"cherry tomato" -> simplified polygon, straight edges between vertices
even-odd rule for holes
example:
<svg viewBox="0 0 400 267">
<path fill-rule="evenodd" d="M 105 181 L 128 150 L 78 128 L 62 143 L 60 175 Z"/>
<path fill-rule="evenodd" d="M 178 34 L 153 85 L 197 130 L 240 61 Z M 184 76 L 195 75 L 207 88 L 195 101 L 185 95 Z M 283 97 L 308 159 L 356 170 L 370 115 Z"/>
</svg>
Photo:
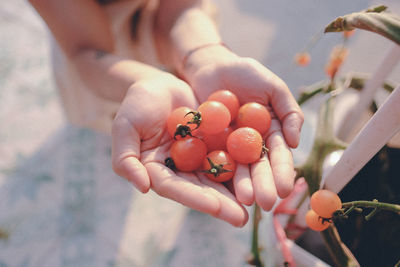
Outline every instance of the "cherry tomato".
<svg viewBox="0 0 400 267">
<path fill-rule="evenodd" d="M 322 231 L 328 228 L 330 224 L 330 223 L 326 221 L 324 222 L 322 218 L 316 213 L 312 210 L 310 210 L 306 213 L 305 220 L 308 227 L 315 231 Z"/>
<path fill-rule="evenodd" d="M 231 119 L 230 113 L 227 107 L 221 103 L 216 101 L 206 101 L 198 107 L 198 111 L 200 112 L 201 116 L 201 120 L 199 128 L 203 133 L 208 134 L 216 134 L 222 131 L 229 126 Z"/>
<path fill-rule="evenodd" d="M 352 36 L 355 32 L 355 30 L 352 30 L 348 31 L 343 31 L 343 36 L 346 38 L 348 38 Z"/>
<path fill-rule="evenodd" d="M 262 153 L 263 141 L 262 137 L 258 131 L 252 128 L 248 127 L 243 127 L 235 130 L 228 136 L 227 143 L 227 150 L 234 160 L 238 162 L 243 164 L 247 164 L 255 162 L 260 159 L 261 153 Z"/>
<path fill-rule="evenodd" d="M 227 139 L 229 135 L 233 130 L 230 126 L 226 128 L 221 132 L 213 135 L 207 134 L 203 134 L 202 136 L 202 140 L 206 143 L 208 150 L 208 151 L 221 150 L 226 150 L 226 145 Z"/>
<path fill-rule="evenodd" d="M 342 208 L 342 203 L 338 195 L 335 193 L 331 191 L 327 190 L 317 190 L 311 197 L 310 203 L 311 205 L 312 210 L 313 210 L 320 216 L 324 218 L 331 218 L 334 212 Z"/>
<path fill-rule="evenodd" d="M 234 120 L 237 116 L 240 105 L 239 101 L 236 95 L 231 92 L 232 91 L 226 90 L 218 90 L 213 93 L 209 96 L 207 100 L 220 102 L 225 105 L 228 109 L 231 115 L 231 120 Z"/>
<path fill-rule="evenodd" d="M 238 127 L 250 127 L 255 129 L 262 135 L 266 133 L 270 127 L 271 123 L 271 117 L 269 112 L 266 107 L 258 103 L 254 102 L 250 102 L 245 104 L 240 107 L 238 115 L 236 122 Z"/>
<path fill-rule="evenodd" d="M 171 157 L 174 163 L 176 168 L 181 171 L 186 171 L 188 172 L 196 170 L 201 166 L 207 154 L 207 148 L 204 142 L 198 138 L 194 137 L 188 137 L 187 137 L 174 141 L 171 147 L 170 152 Z"/>
<path fill-rule="evenodd" d="M 236 168 L 236 164 L 232 157 L 225 151 L 221 150 L 217 150 L 209 153 L 206 158 L 203 162 L 203 170 L 208 178 L 214 181 L 219 182 L 224 182 L 230 180 L 233 176 L 235 172 Z"/>
<path fill-rule="evenodd" d="M 174 137 L 177 129 L 177 127 L 179 124 L 183 125 L 187 125 L 190 129 L 192 132 L 196 127 L 196 125 L 192 124 L 189 125 L 185 124 L 193 118 L 193 114 L 187 114 L 193 110 L 188 107 L 180 107 L 175 109 L 174 109 L 169 116 L 167 120 L 167 130 L 171 137 Z"/>
<path fill-rule="evenodd" d="M 305 52 L 300 53 L 296 54 L 295 58 L 295 62 L 300 66 L 307 66 L 310 62 L 311 58 L 309 53 Z"/>
<path fill-rule="evenodd" d="M 336 74 L 342 64 L 347 57 L 348 53 L 348 49 L 343 47 L 334 47 L 331 53 L 328 63 L 325 67 L 325 71 L 327 75 L 331 78 L 333 78 Z"/>
</svg>

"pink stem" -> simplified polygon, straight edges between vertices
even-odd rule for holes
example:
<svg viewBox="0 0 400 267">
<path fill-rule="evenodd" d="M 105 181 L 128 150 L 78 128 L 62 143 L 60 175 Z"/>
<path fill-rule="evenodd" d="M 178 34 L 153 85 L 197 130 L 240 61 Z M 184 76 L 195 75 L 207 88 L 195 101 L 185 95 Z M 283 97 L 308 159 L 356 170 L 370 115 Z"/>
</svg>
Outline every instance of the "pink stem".
<svg viewBox="0 0 400 267">
<path fill-rule="evenodd" d="M 277 217 L 275 216 L 273 216 L 273 220 L 275 232 L 277 236 L 278 241 L 280 245 L 281 250 L 286 263 L 291 267 L 295 267 L 296 266 L 292 255 L 290 250 L 286 243 L 286 239 L 287 239 L 285 232 Z"/>
</svg>

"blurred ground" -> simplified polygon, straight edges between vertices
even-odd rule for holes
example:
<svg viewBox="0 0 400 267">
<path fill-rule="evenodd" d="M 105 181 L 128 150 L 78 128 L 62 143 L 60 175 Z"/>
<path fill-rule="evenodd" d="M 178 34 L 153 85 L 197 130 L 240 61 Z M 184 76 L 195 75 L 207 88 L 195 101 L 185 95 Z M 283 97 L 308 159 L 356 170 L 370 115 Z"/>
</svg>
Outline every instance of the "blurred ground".
<svg viewBox="0 0 400 267">
<path fill-rule="evenodd" d="M 19 266 L 245 266 L 243 259 L 249 248 L 249 227 L 235 229 L 205 215 L 189 211 L 177 204 L 151 194 L 144 197 L 138 194 L 123 180 L 114 175 L 110 167 L 110 141 L 108 136 L 71 126 L 64 119 L 51 72 L 47 30 L 41 20 L 27 2 L 21 0 L 5 1 L 0 5 L 0 200 L 0 228 L 5 233 L 0 235 L 0 267 Z M 300 87 L 325 79 L 323 67 L 332 47 L 341 42 L 341 34 L 326 34 L 310 51 L 313 60 L 308 68 L 298 68 L 293 63 L 294 54 L 303 49 L 314 35 L 319 33 L 325 25 L 340 15 L 363 9 L 375 4 L 387 4 L 393 12 L 400 13 L 400 3 L 396 1 L 328 1 L 306 0 L 294 2 L 289 0 L 276 1 L 254 0 L 215 0 L 220 9 L 219 22 L 224 40 L 231 49 L 241 55 L 255 57 L 285 80 L 295 95 Z M 365 32 L 357 32 L 350 41 L 350 55 L 342 71 L 371 72 L 392 43 L 379 36 Z M 314 110 L 306 111 L 307 119 L 303 132 L 302 145 L 294 153 L 296 160 L 301 161 L 306 153 L 312 139 L 313 120 Z M 389 76 L 393 83 L 400 82 L 400 65 Z"/>
</svg>

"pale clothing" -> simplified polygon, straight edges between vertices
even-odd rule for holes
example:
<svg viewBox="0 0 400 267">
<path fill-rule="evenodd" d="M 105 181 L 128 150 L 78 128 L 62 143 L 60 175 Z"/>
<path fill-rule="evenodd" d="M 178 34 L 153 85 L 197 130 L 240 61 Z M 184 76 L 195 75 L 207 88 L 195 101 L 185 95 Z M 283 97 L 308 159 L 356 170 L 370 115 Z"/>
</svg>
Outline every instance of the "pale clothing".
<svg viewBox="0 0 400 267">
<path fill-rule="evenodd" d="M 67 118 L 72 123 L 81 126 L 103 131 L 110 133 L 113 118 L 117 111 L 119 103 L 113 102 L 100 97 L 96 95 L 83 83 L 76 69 L 63 53 L 55 41 L 53 43 L 53 64 L 56 81 Z M 152 26 L 155 10 L 158 4 L 158 0 L 125 0 L 123 1 L 117 1 L 103 6 L 104 9 L 110 20 L 112 33 L 115 41 L 115 54 L 156 66 L 160 65 L 158 61 L 154 45 L 152 33 Z M 131 23 L 132 15 L 143 6 L 137 33 L 137 38 L 134 40 L 131 33 Z"/>
</svg>

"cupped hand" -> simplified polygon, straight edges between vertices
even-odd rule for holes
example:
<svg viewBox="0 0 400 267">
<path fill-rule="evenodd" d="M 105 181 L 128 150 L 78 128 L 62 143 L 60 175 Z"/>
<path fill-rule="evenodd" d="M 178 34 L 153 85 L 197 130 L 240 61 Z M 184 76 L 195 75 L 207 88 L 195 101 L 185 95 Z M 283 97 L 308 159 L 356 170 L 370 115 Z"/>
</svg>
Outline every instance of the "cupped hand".
<svg viewBox="0 0 400 267">
<path fill-rule="evenodd" d="M 166 120 L 173 109 L 182 106 L 187 106 L 194 109 L 197 107 L 197 102 L 190 87 L 186 83 L 172 75 L 161 71 L 148 78 L 137 82 L 129 88 L 125 97 L 114 120 L 112 130 L 112 161 L 114 171 L 134 184 L 137 189 L 144 193 L 151 189 L 162 196 L 176 201 L 184 205 L 226 221 L 235 226 L 243 226 L 248 220 L 247 212 L 230 191 L 223 186 L 211 181 L 201 174 L 191 173 L 175 172 L 165 166 L 164 161 L 168 156 L 169 150 L 172 140 L 166 129 Z"/>
<path fill-rule="evenodd" d="M 237 170 L 233 180 L 235 195 L 242 204 L 250 205 L 255 201 L 265 210 L 270 210 L 276 201 L 277 195 L 284 199 L 292 190 L 295 177 L 292 154 L 290 149 L 298 146 L 301 128 L 304 120 L 302 112 L 286 84 L 276 75 L 257 61 L 250 58 L 242 58 L 223 48 L 210 47 L 209 51 L 200 51 L 194 54 L 189 59 L 185 78 L 192 87 L 199 101 L 205 101 L 213 91 L 224 89 L 230 90 L 237 95 L 241 103 L 252 102 L 257 102 L 266 106 L 270 110 L 272 117 L 271 127 L 265 137 L 266 145 L 269 150 L 268 154 L 263 156 L 260 161 L 250 165 L 238 164 Z"/>
</svg>

